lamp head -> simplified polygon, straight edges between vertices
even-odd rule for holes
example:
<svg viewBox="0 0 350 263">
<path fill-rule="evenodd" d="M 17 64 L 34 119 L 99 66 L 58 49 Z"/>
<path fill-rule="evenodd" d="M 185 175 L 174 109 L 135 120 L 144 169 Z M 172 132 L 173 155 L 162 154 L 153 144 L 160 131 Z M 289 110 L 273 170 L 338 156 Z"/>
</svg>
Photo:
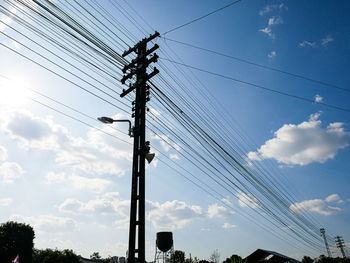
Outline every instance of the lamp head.
<svg viewBox="0 0 350 263">
<path fill-rule="evenodd" d="M 111 124 L 115 121 L 111 118 L 107 117 L 98 117 L 100 118 L 96 118 L 103 123 L 107 124 Z"/>
</svg>

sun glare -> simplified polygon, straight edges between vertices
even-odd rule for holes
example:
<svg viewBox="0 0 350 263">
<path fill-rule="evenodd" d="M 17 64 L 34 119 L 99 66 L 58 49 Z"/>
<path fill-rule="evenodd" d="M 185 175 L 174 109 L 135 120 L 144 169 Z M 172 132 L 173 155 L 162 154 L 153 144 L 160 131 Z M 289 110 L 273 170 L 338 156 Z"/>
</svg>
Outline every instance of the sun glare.
<svg viewBox="0 0 350 263">
<path fill-rule="evenodd" d="M 12 77 L 5 78 L 1 78 L 0 81 L 0 100 L 1 106 L 4 106 L 17 107 L 25 105 L 26 101 L 28 100 L 28 96 L 30 93 L 30 85 L 29 81 L 22 78 L 18 76 L 10 76 Z"/>
</svg>

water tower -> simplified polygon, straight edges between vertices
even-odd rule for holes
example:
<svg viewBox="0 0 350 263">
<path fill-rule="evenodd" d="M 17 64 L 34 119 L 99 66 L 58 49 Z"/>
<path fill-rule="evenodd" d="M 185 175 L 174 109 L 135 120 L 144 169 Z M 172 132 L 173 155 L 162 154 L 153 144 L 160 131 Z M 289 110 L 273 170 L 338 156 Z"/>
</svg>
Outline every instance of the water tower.
<svg viewBox="0 0 350 263">
<path fill-rule="evenodd" d="M 156 241 L 155 258 L 154 262 L 157 263 L 167 263 L 171 260 L 170 259 L 174 252 L 173 241 L 173 236 L 172 232 L 158 232 L 156 235 Z"/>
</svg>

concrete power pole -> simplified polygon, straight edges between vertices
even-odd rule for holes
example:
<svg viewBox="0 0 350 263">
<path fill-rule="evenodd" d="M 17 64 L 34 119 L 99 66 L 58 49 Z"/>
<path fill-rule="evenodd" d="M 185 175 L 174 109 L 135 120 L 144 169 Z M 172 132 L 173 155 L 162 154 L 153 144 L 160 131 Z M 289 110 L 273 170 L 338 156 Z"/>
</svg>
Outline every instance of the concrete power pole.
<svg viewBox="0 0 350 263">
<path fill-rule="evenodd" d="M 321 228 L 320 231 L 325 243 L 326 249 L 329 257 L 332 257 L 329 247 L 326 237 L 325 233 L 325 229 L 323 228 Z"/>
<path fill-rule="evenodd" d="M 340 250 L 343 256 L 343 258 L 347 258 L 346 257 L 344 249 L 345 246 L 343 238 L 341 236 L 337 236 L 336 239 L 336 245 Z"/>
<path fill-rule="evenodd" d="M 147 74 L 147 68 L 150 63 L 157 61 L 158 56 L 155 53 L 150 59 L 146 58 L 160 46 L 156 45 L 147 51 L 147 43 L 160 35 L 157 31 L 155 34 L 151 35 L 147 38 L 143 39 L 133 47 L 123 53 L 123 58 L 133 52 L 137 54 L 136 58 L 123 68 L 124 75 L 121 81 L 123 85 L 126 80 L 136 76 L 136 82 L 129 85 L 128 89 L 123 91 L 120 96 L 124 97 L 135 89 L 136 95 L 135 101 L 132 102 L 132 106 L 134 121 L 133 135 L 134 137 L 132 174 L 131 199 L 130 214 L 129 237 L 128 256 L 128 263 L 145 263 L 145 159 L 150 150 L 149 143 L 145 141 L 146 103 L 149 99 L 149 88 L 145 83 L 159 72 L 156 68 L 149 74 Z M 136 246 L 136 239 L 137 241 L 137 249 Z"/>
</svg>

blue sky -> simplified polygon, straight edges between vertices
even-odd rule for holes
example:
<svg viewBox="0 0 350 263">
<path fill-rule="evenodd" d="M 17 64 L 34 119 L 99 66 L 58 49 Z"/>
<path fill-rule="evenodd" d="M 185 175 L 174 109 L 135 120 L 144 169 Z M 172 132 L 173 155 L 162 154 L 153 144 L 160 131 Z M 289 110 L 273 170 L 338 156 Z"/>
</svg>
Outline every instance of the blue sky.
<svg viewBox="0 0 350 263">
<path fill-rule="evenodd" d="M 0 74 L 12 80 L 1 78 L 0 177 L 0 222 L 11 220 L 27 222 L 34 226 L 36 233 L 35 245 L 39 248 L 70 248 L 86 257 L 96 250 L 103 255 L 124 255 L 127 248 L 132 142 L 125 133 L 127 127 L 116 125 L 119 131 L 102 125 L 28 90 L 33 89 L 72 107 L 94 118 L 101 116 L 114 116 L 118 118 L 131 118 L 127 114 L 84 92 L 75 86 L 1 46 L 2 67 Z M 223 122 L 223 129 L 244 147 L 241 157 L 245 164 L 269 169 L 274 180 L 283 186 L 296 200 L 289 206 L 297 213 L 303 210 L 332 236 L 341 235 L 347 243 L 350 239 L 349 218 L 350 198 L 349 191 L 350 153 L 349 112 L 323 107 L 320 102 L 349 109 L 350 93 L 239 62 L 178 44 L 162 38 L 156 41 L 162 48 L 157 52 L 161 58 L 169 54 L 177 61 L 234 78 L 315 101 L 310 103 L 193 70 L 194 76 L 200 80 L 214 97 L 217 103 L 213 109 L 203 97 L 203 87 L 193 87 L 173 64 L 161 59 L 159 64 L 166 65 L 196 95 L 192 98 Z M 348 13 L 350 8 L 348 1 L 243 1 L 229 8 L 165 35 L 166 38 L 181 41 L 332 84 L 347 89 L 350 82 L 349 68 L 350 44 Z M 147 206 L 146 255 L 148 260 L 153 260 L 156 231 L 169 230 L 174 232 L 175 247 L 200 258 L 208 258 L 214 249 L 218 249 L 223 259 L 234 254 L 245 256 L 259 248 L 274 250 L 300 259 L 304 255 L 318 256 L 322 251 L 311 251 L 304 246 L 294 248 L 286 241 L 295 242 L 280 229 L 272 227 L 286 243 L 250 221 L 252 220 L 270 227 L 268 223 L 254 213 L 260 208 L 255 199 L 241 192 L 236 200 L 206 178 L 203 173 L 183 158 L 181 146 L 178 153 L 166 144 L 173 137 L 165 132 L 158 137 L 149 131 L 147 135 L 152 145 L 172 160 L 196 175 L 226 196 L 225 202 L 234 208 L 230 209 L 187 181 L 161 162 L 163 156 L 157 152 L 157 157 L 147 168 Z M 153 28 L 145 24 L 124 1 L 116 1 L 150 33 L 155 29 L 162 33 L 229 3 L 228 1 L 151 1 L 128 2 Z M 102 96 L 86 83 L 85 79 L 101 88 L 106 88 L 85 76 L 78 79 L 1 34 L 1 43 L 42 63 L 59 73 Z M 81 73 L 1 23 L 0 31 L 20 41 L 78 75 Z M 145 36 L 108 1 L 101 1 L 102 5 L 138 40 Z M 55 49 L 44 41 L 21 27 L 16 21 L 1 14 L 1 21 L 26 34 L 48 48 Z M 153 116 L 168 118 L 167 112 L 152 98 L 149 105 Z M 33 98 L 86 122 L 89 127 L 26 98 Z M 218 104 L 225 109 L 233 126 L 229 126 L 217 112 Z M 250 139 L 248 144 L 238 140 L 237 133 Z M 167 92 L 171 92 L 156 79 L 158 87 Z M 72 61 L 70 57 L 56 50 L 60 57 Z M 120 86 L 107 85 L 119 94 Z M 106 135 L 101 130 L 120 138 L 128 143 Z M 115 46 L 119 54 L 127 46 Z M 95 73 L 88 71 L 91 75 L 102 81 Z M 123 40 L 131 44 L 125 36 L 119 35 Z M 333 247 L 335 256 L 340 253 Z M 190 74 L 186 67 L 180 68 Z M 180 126 L 173 122 L 173 128 Z M 242 201 L 250 203 L 249 208 Z M 191 114 L 184 105 L 186 113 Z M 125 108 L 119 101 L 118 106 Z"/>
</svg>

